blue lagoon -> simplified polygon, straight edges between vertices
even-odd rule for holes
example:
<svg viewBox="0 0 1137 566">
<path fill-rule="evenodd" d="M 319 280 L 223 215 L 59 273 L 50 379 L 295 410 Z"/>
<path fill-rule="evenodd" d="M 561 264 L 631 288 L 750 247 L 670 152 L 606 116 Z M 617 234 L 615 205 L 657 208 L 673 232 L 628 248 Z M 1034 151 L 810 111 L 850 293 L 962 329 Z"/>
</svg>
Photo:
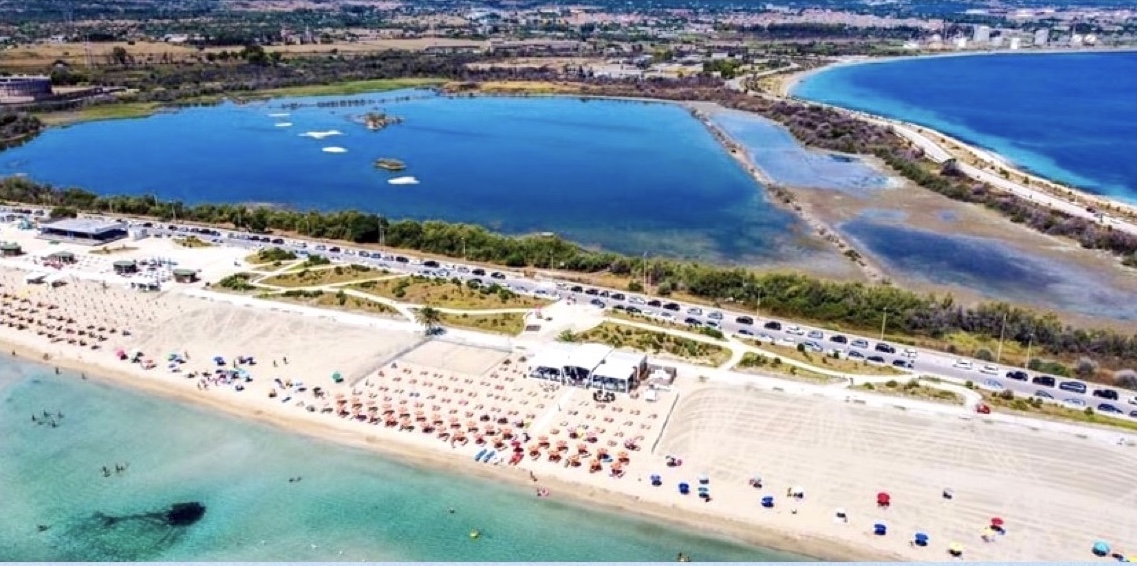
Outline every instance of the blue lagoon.
<svg viewBox="0 0 1137 566">
<path fill-rule="evenodd" d="M 26 174 L 36 180 L 85 188 L 105 194 L 150 194 L 186 202 L 251 202 L 320 210 L 356 208 L 398 218 L 435 219 L 475 223 L 508 233 L 553 232 L 584 244 L 637 255 L 645 253 L 731 262 L 783 261 L 814 253 L 807 229 L 792 214 L 768 203 L 764 191 L 725 153 L 705 128 L 682 108 L 672 104 L 550 98 L 446 98 L 419 90 L 355 96 L 276 100 L 240 105 L 190 108 L 141 119 L 87 123 L 48 131 L 26 145 L 0 155 L 0 174 Z M 377 132 L 368 131 L 357 119 L 370 111 L 384 111 L 406 121 Z M 406 170 L 389 174 L 372 165 L 381 156 L 405 161 Z M 389 185 L 392 176 L 414 176 L 416 185 Z M 353 100 L 353 106 L 326 103 Z"/>
</svg>

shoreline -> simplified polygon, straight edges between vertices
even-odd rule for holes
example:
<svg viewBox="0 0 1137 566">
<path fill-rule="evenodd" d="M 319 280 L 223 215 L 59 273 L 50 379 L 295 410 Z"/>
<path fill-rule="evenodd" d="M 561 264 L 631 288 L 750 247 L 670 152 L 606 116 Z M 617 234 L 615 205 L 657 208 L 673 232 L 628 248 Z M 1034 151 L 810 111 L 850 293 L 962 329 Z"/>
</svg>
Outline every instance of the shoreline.
<svg viewBox="0 0 1137 566">
<path fill-rule="evenodd" d="M 889 280 L 882 268 L 872 262 L 844 236 L 812 212 L 808 205 L 799 202 L 755 163 L 745 145 L 732 138 L 726 131 L 712 120 L 711 113 L 729 111 L 716 103 L 687 102 L 679 103 L 690 110 L 694 118 L 704 125 L 724 150 L 729 155 L 764 189 L 774 205 L 786 208 L 813 230 L 816 236 L 835 246 L 840 254 L 850 260 L 872 284 L 882 285 Z M 855 258 L 848 256 L 849 251 L 858 254 Z M 758 119 L 766 119 L 759 115 L 753 115 Z"/>
<path fill-rule="evenodd" d="M 1115 48 L 1022 50 L 938 53 L 931 54 L 882 57 L 849 57 L 838 59 L 834 63 L 786 75 L 778 79 L 773 96 L 831 108 L 844 112 L 898 125 L 916 131 L 945 146 L 953 145 L 983 164 L 1005 169 L 1011 176 L 1030 180 L 1032 188 L 1039 184 L 1044 184 L 1043 191 L 1057 198 L 1070 201 L 1075 204 L 1091 203 L 1101 208 L 1117 211 L 1130 218 L 1137 217 L 1137 203 L 1125 201 L 1109 195 L 1100 194 L 1045 176 L 1022 165 L 1002 154 L 977 142 L 966 141 L 927 125 L 856 109 L 813 100 L 797 96 L 793 91 L 803 82 L 820 73 L 844 67 L 888 63 L 907 60 L 955 57 L 973 57 L 1007 55 L 1021 56 L 1036 55 L 1063 55 L 1097 53 L 1128 53 L 1137 52 L 1137 46 Z"/>
<path fill-rule="evenodd" d="M 649 501 L 611 489 L 566 480 L 544 473 L 537 484 L 532 482 L 526 469 L 473 464 L 468 458 L 451 456 L 442 450 L 424 449 L 397 436 L 380 438 L 341 426 L 342 421 L 315 420 L 292 414 L 259 410 L 250 413 L 238 404 L 210 394 L 195 394 L 170 382 L 147 379 L 107 364 L 50 353 L 34 345 L 13 341 L 6 335 L 0 335 L 0 345 L 22 362 L 36 364 L 49 373 L 53 367 L 61 371 L 60 378 L 75 378 L 79 376 L 196 408 L 215 411 L 237 418 L 253 420 L 283 432 L 395 459 L 404 465 L 426 467 L 436 471 L 474 476 L 482 480 L 506 481 L 519 488 L 540 485 L 571 505 L 600 508 L 610 513 L 629 514 L 675 528 L 691 529 L 704 535 L 768 550 L 828 561 L 904 561 L 903 556 L 855 546 L 844 541 L 791 530 L 753 524 L 730 518 L 685 509 L 683 513 L 675 513 L 675 507 Z M 67 370 L 79 375 L 67 376 Z"/>
</svg>

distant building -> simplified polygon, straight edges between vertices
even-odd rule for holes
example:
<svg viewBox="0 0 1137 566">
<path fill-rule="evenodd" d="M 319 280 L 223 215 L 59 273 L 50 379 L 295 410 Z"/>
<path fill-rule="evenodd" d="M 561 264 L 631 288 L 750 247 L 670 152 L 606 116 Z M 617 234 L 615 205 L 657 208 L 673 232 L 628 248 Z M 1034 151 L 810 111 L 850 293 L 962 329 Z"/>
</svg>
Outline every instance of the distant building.
<svg viewBox="0 0 1137 566">
<path fill-rule="evenodd" d="M 974 43 L 980 46 L 987 45 L 990 41 L 991 28 L 985 25 L 975 26 L 973 33 L 973 39 Z"/>
<path fill-rule="evenodd" d="M 955 48 L 960 49 L 966 49 L 968 41 L 966 37 L 957 37 L 953 43 Z"/>
<path fill-rule="evenodd" d="M 126 224 L 121 222 L 82 218 L 67 218 L 48 223 L 40 224 L 38 237 L 42 239 L 58 240 L 91 245 L 99 245 L 128 237 L 128 228 Z"/>
<path fill-rule="evenodd" d="M 1035 30 L 1033 38 L 1033 45 L 1039 47 L 1047 45 L 1049 38 L 1049 29 L 1044 29 Z"/>
<path fill-rule="evenodd" d="M 14 76 L 0 77 L 0 103 L 28 102 L 50 97 L 53 93 L 50 77 L 42 76 L 34 76 L 18 75 Z"/>
<path fill-rule="evenodd" d="M 1021 45 L 1021 38 L 1015 37 L 1010 39 L 1009 49 L 1016 50 L 1020 49 Z"/>
</svg>

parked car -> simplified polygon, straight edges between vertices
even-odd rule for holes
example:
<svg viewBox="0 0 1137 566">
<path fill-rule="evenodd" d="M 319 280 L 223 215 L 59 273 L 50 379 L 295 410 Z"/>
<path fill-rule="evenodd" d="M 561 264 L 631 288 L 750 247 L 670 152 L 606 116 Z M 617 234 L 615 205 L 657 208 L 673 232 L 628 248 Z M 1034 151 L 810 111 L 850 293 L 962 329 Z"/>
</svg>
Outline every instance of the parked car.
<svg viewBox="0 0 1137 566">
<path fill-rule="evenodd" d="M 845 357 L 848 359 L 860 359 L 862 360 L 866 357 L 861 353 L 855 350 L 851 350 L 847 352 Z"/>
<path fill-rule="evenodd" d="M 882 356 L 874 355 L 868 357 L 867 360 L 870 363 L 881 365 L 885 365 L 885 360 Z"/>
<path fill-rule="evenodd" d="M 769 321 L 764 324 L 764 328 L 769 330 L 780 331 L 782 327 L 781 323 L 776 321 Z"/>
<path fill-rule="evenodd" d="M 744 336 L 754 337 L 754 332 L 748 329 L 745 328 L 738 330 L 737 334 Z"/>
<path fill-rule="evenodd" d="M 963 359 L 959 359 L 954 362 L 953 367 L 966 370 L 972 370 L 973 368 L 972 364 L 970 361 Z"/>
<path fill-rule="evenodd" d="M 899 368 L 908 369 L 913 369 L 914 365 L 912 361 L 902 358 L 898 358 L 893 360 L 892 365 Z"/>
<path fill-rule="evenodd" d="M 750 325 L 754 325 L 754 318 L 747 316 L 740 316 L 735 319 L 736 324 Z"/>
<path fill-rule="evenodd" d="M 1006 388 L 999 381 L 988 379 L 989 380 L 984 380 L 983 385 L 985 387 L 997 391 L 1001 391 Z"/>
<path fill-rule="evenodd" d="M 824 350 L 818 343 L 811 341 L 803 342 L 803 346 L 808 350 L 817 353 L 823 352 Z"/>
<path fill-rule="evenodd" d="M 805 334 L 805 331 L 800 328 L 801 327 L 794 325 L 790 325 L 792 326 L 787 327 L 785 331 L 786 333 L 799 336 Z"/>
<path fill-rule="evenodd" d="M 1056 379 L 1054 377 L 1042 375 L 1038 375 L 1031 379 L 1031 383 L 1048 387 L 1055 387 L 1056 383 Z"/>
<path fill-rule="evenodd" d="M 1036 391 L 1033 395 L 1040 398 L 1047 399 L 1054 399 L 1053 395 L 1045 390 L 1040 390 Z"/>
<path fill-rule="evenodd" d="M 1097 411 L 1102 413 L 1120 415 L 1124 415 L 1124 411 L 1123 411 L 1111 404 L 1105 403 L 1100 403 L 1096 408 Z"/>
<path fill-rule="evenodd" d="M 918 355 L 918 351 L 913 348 L 905 348 L 903 351 L 903 356 L 911 358 L 916 358 Z"/>
<path fill-rule="evenodd" d="M 874 348 L 876 351 L 888 354 L 896 354 L 896 348 L 889 344 L 881 342 L 877 342 Z"/>
<path fill-rule="evenodd" d="M 830 342 L 841 344 L 845 344 L 848 343 L 848 339 L 842 335 L 832 335 L 829 339 Z"/>
<path fill-rule="evenodd" d="M 1105 399 L 1112 400 L 1118 400 L 1119 398 L 1117 391 L 1110 389 L 1104 389 L 1095 389 L 1093 392 L 1093 396 Z"/>
<path fill-rule="evenodd" d="M 815 340 L 824 340 L 824 333 L 817 330 L 813 330 L 808 333 L 808 338 Z"/>
<path fill-rule="evenodd" d="M 990 364 L 984 364 L 980 370 L 981 373 L 989 375 L 998 375 L 998 367 L 994 365 Z"/>
<path fill-rule="evenodd" d="M 1017 370 L 1013 370 L 1015 371 L 1010 371 L 1005 374 L 1007 378 L 1019 381 L 1026 381 L 1029 379 L 1029 375 L 1025 371 Z"/>
<path fill-rule="evenodd" d="M 1064 391 L 1074 392 L 1084 394 L 1087 392 L 1087 387 L 1084 383 L 1076 381 L 1064 381 L 1060 383 L 1059 388 Z"/>
<path fill-rule="evenodd" d="M 862 339 L 856 339 L 852 341 L 851 346 L 857 348 L 869 348 L 869 341 Z"/>
</svg>

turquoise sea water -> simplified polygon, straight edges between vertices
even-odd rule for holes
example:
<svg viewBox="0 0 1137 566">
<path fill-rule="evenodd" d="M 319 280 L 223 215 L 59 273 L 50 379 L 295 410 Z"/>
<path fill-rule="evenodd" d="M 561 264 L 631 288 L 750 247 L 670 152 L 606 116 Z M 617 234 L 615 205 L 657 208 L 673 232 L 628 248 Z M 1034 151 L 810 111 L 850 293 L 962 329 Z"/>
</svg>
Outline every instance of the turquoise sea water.
<svg viewBox="0 0 1137 566">
<path fill-rule="evenodd" d="M 191 561 L 362 561 L 671 561 L 679 550 L 705 561 L 792 560 L 796 557 L 700 536 L 651 523 L 570 505 L 557 499 L 537 499 L 529 490 L 407 465 L 378 456 L 283 433 L 278 430 L 70 375 L 56 376 L 42 366 L 4 360 L 0 370 L 0 561 Z M 187 528 L 172 528 L 144 518 L 122 519 L 110 527 L 95 517 L 96 512 L 118 517 L 155 512 L 182 501 L 200 501 L 208 508 L 203 520 Z M 31 422 L 32 413 L 61 411 L 57 429 Z M 100 467 L 128 461 L 128 471 L 104 479 Z M 483 533 L 476 541 L 467 536 L 475 527 Z"/>
<path fill-rule="evenodd" d="M 841 66 L 815 74 L 799 84 L 792 93 L 799 97 L 856 109 L 925 125 L 991 150 L 1040 175 L 1131 202 L 1137 200 L 1137 52 L 1104 53 L 1012 54 L 906 59 L 862 65 Z"/>
<path fill-rule="evenodd" d="M 155 194 L 188 202 L 254 202 L 327 210 L 359 208 L 398 218 L 437 219 L 477 223 L 508 233 L 553 231 L 579 242 L 637 255 L 645 253 L 737 262 L 796 258 L 802 251 L 798 234 L 804 227 L 793 215 L 766 202 L 765 192 L 721 148 L 706 129 L 684 109 L 670 104 L 551 98 L 442 98 L 425 91 L 401 91 L 357 96 L 275 100 L 267 102 L 186 109 L 142 119 L 96 122 L 49 130 L 26 145 L 0 154 L 0 174 L 22 173 L 53 184 L 84 187 L 102 193 Z M 375 109 L 404 118 L 405 122 L 374 133 L 352 120 Z M 408 170 L 393 175 L 373 168 L 374 159 L 391 156 L 408 163 Z M 422 184 L 394 186 L 385 181 L 394 175 L 416 176 Z M 344 133 L 321 140 L 300 136 L 306 132 L 332 130 Z M 318 101 L 367 101 L 357 106 L 311 106 Z M 325 147 L 342 147 L 347 153 L 323 153 Z M 299 109 L 284 108 L 291 103 L 309 104 Z"/>
</svg>

